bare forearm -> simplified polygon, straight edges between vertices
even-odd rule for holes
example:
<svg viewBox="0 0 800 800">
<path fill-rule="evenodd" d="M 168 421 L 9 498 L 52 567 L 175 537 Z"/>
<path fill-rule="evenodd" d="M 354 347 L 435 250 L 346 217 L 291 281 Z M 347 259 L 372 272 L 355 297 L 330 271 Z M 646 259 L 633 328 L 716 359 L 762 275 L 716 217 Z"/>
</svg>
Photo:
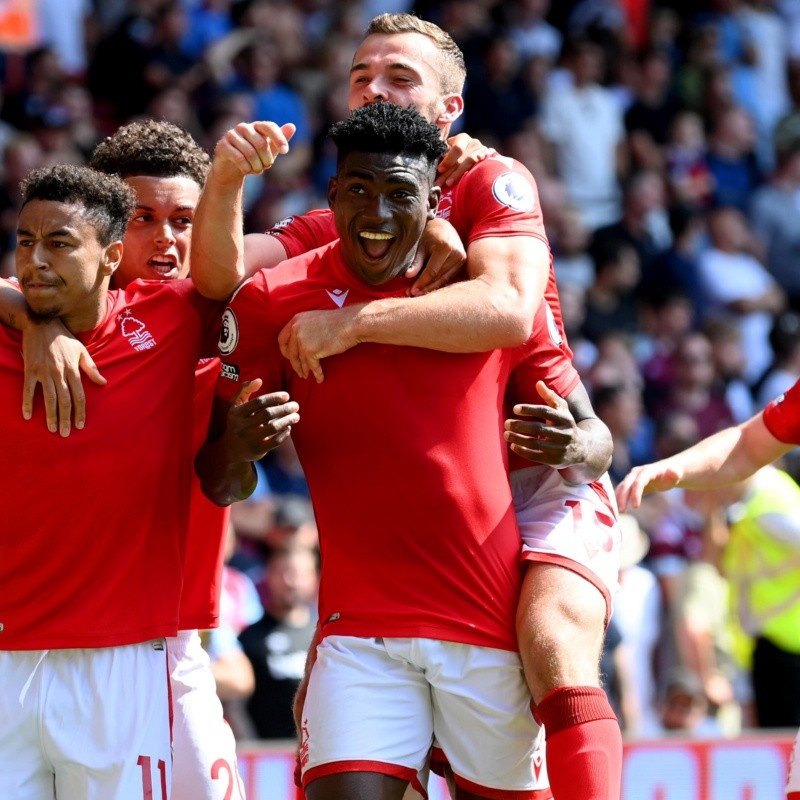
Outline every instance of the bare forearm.
<svg viewBox="0 0 800 800">
<path fill-rule="evenodd" d="M 218 179 L 212 167 L 196 210 L 192 233 L 191 274 L 198 291 L 205 296 L 215 299 L 225 299 L 231 294 L 244 277 L 243 192 L 244 180 L 224 181 Z"/>
<path fill-rule="evenodd" d="M 530 335 L 532 319 L 528 319 L 516 309 L 514 293 L 495 290 L 479 278 L 451 285 L 419 298 L 386 298 L 366 304 L 353 319 L 355 337 L 358 341 L 421 347 L 448 352 L 480 352 L 498 348 L 511 347 L 524 343 Z"/>
<path fill-rule="evenodd" d="M 31 321 L 27 304 L 21 292 L 4 282 L 0 282 L 0 320 L 6 326 L 19 331 L 23 331 Z"/>
<path fill-rule="evenodd" d="M 213 502 L 220 506 L 226 506 L 249 497 L 257 486 L 257 475 L 254 464 L 248 461 L 231 461 L 224 437 L 212 442 L 207 442 L 198 453 L 195 463 L 195 468 L 205 495 Z"/>
<path fill-rule="evenodd" d="M 713 435 L 686 450 L 662 462 L 676 471 L 679 486 L 690 489 L 712 489 L 735 483 L 748 477 L 789 450 L 792 446 L 778 441 L 766 429 L 762 417 L 758 415 L 742 425 L 728 428 Z"/>
</svg>

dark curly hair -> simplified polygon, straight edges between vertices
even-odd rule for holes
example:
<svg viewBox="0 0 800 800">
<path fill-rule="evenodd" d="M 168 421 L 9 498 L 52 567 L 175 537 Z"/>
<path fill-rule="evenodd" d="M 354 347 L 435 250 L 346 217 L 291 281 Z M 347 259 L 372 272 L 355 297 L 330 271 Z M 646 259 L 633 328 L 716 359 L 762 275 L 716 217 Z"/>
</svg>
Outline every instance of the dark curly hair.
<svg viewBox="0 0 800 800">
<path fill-rule="evenodd" d="M 122 239 L 135 207 L 135 193 L 119 176 L 106 174 L 84 166 L 66 165 L 57 165 L 52 167 L 33 170 L 20 184 L 23 205 L 35 200 L 52 201 L 82 206 L 86 217 L 96 229 L 98 242 L 103 246 Z"/>
<path fill-rule="evenodd" d="M 431 166 L 436 165 L 441 157 L 448 149 L 437 127 L 428 121 L 417 110 L 383 102 L 368 105 L 353 111 L 348 118 L 331 126 L 329 133 L 337 148 L 339 162 L 346 155 L 352 152 L 403 154 L 423 156 Z"/>
<path fill-rule="evenodd" d="M 159 178 L 187 177 L 195 181 L 202 189 L 212 162 L 209 155 L 188 132 L 176 125 L 165 121 L 145 120 L 130 123 L 121 127 L 112 135 L 97 145 L 89 161 L 89 167 L 108 174 L 116 174 L 122 177 L 145 176 Z"/>
</svg>

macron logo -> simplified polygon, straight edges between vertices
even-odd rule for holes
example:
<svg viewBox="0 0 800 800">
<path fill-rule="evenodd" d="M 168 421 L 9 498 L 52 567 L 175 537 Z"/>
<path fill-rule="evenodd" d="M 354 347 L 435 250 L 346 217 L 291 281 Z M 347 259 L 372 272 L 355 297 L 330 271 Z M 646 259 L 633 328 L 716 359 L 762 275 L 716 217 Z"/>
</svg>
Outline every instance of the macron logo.
<svg viewBox="0 0 800 800">
<path fill-rule="evenodd" d="M 330 298 L 336 305 L 337 307 L 341 308 L 346 300 L 349 290 L 335 289 L 331 291 L 326 290 L 326 292 Z"/>
</svg>

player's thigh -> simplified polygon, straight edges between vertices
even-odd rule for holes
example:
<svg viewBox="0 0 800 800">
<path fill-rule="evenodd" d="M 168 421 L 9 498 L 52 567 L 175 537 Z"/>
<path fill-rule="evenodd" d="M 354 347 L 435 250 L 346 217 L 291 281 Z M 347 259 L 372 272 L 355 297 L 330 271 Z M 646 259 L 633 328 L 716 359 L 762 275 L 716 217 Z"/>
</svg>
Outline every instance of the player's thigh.
<svg viewBox="0 0 800 800">
<path fill-rule="evenodd" d="M 393 640 L 340 636 L 328 636 L 321 642 L 311 674 L 302 716 L 300 759 L 304 788 L 326 776 L 349 772 L 379 773 L 400 779 L 405 782 L 411 781 L 425 763 L 431 746 L 433 725 L 429 686 L 423 672 L 408 659 L 408 640 Z"/>
<path fill-rule="evenodd" d="M 68 800 L 135 800 L 139 799 L 166 800 L 170 797 L 172 772 L 169 692 L 165 641 L 156 641 L 127 646 L 87 650 L 50 651 L 43 665 L 50 680 L 50 692 L 44 717 L 44 736 L 47 752 L 52 754 L 56 777 L 56 797 Z"/>
<path fill-rule="evenodd" d="M 434 728 L 437 744 L 453 771 L 456 783 L 463 791 L 482 796 L 489 790 L 524 792 L 535 798 L 534 790 L 548 787 L 542 759 L 536 755 L 543 742 L 543 731 L 534 721 L 530 707 L 531 701 L 518 655 L 507 651 L 448 642 L 436 642 L 431 641 L 428 674 L 431 683 L 434 708 Z"/>
<path fill-rule="evenodd" d="M 229 725 L 225 720 L 222 707 L 216 692 L 216 685 L 208 656 L 203 648 L 197 631 L 185 631 L 167 640 L 171 689 L 173 701 L 173 770 L 172 793 L 173 800 L 244 800 L 244 791 L 238 775 L 235 740 Z"/>
<path fill-rule="evenodd" d="M 55 797 L 54 776 L 53 769 L 41 747 L 39 728 L 42 693 L 41 674 L 40 670 L 41 662 L 46 655 L 45 651 L 0 651 L 0 788 L 0 795 L 8 800 L 48 800 Z"/>
</svg>

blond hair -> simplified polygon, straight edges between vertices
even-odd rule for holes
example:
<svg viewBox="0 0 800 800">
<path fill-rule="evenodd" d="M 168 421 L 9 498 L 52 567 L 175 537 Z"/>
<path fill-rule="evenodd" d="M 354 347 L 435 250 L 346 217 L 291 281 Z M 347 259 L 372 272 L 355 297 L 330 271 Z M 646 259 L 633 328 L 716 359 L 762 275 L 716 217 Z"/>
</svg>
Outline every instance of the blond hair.
<svg viewBox="0 0 800 800">
<path fill-rule="evenodd" d="M 441 71 L 441 87 L 444 94 L 461 94 L 466 77 L 466 68 L 463 53 L 451 36 L 436 24 L 407 13 L 385 13 L 372 18 L 363 39 L 376 34 L 387 35 L 409 33 L 415 33 L 425 36 L 433 42 L 439 52 Z"/>
</svg>

